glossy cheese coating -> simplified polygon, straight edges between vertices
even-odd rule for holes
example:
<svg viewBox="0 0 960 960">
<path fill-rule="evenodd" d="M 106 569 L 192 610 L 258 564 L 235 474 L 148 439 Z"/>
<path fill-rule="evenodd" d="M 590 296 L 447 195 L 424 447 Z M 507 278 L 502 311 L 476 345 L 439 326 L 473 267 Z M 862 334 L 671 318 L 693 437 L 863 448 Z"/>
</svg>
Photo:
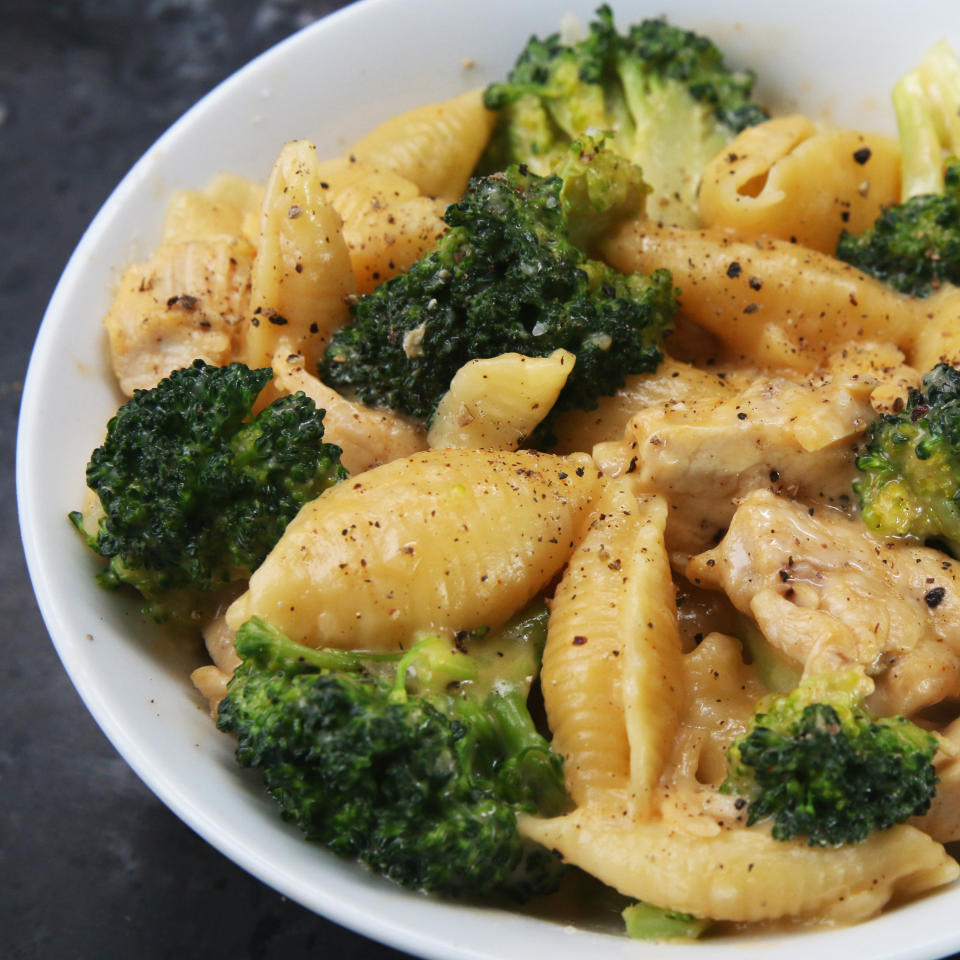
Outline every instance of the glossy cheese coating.
<svg viewBox="0 0 960 960">
<path fill-rule="evenodd" d="M 558 574 L 585 529 L 600 483 L 599 472 L 586 454 L 560 457 L 526 451 L 437 450 L 416 454 L 352 477 L 304 507 L 251 580 L 249 590 L 228 609 L 228 624 L 235 629 L 254 614 L 266 619 L 303 644 L 377 650 L 405 647 L 418 630 L 451 631 L 500 626 Z"/>
</svg>

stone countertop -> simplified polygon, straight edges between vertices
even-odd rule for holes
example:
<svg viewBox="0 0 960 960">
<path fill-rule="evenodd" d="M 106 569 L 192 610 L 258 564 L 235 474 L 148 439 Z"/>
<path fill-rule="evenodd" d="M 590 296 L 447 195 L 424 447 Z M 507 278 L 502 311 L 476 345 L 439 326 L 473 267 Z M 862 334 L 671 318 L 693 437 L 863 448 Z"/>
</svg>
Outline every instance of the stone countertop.
<svg viewBox="0 0 960 960">
<path fill-rule="evenodd" d="M 404 956 L 313 915 L 246 874 L 189 830 L 153 796 L 115 752 L 86 711 L 59 662 L 37 611 L 19 543 L 13 473 L 16 426 L 21 389 L 34 336 L 56 280 L 87 224 L 121 177 L 162 131 L 204 93 L 257 53 L 305 24 L 342 5 L 334 0 L 153 0 L 132 3 L 121 0 L 0 0 L 0 297 L 5 348 L 0 354 L 0 442 L 4 464 L 0 502 L 0 622 L 4 623 L 0 694 L 0 933 L 0 954 L 15 960 L 90 960 L 183 958 L 350 958 L 382 960 Z"/>
</svg>

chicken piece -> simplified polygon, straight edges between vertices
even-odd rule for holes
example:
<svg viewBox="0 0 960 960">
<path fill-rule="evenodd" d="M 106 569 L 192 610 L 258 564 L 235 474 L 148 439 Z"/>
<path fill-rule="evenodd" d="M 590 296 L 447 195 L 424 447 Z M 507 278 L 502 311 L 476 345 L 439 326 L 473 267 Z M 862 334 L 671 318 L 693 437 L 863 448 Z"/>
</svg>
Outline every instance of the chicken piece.
<svg viewBox="0 0 960 960">
<path fill-rule="evenodd" d="M 165 209 L 162 244 L 193 241 L 240 240 L 252 249 L 257 244 L 259 212 L 262 204 L 264 191 L 263 185 L 234 173 L 220 172 L 213 177 L 203 189 L 180 189 L 173 192 Z"/>
<path fill-rule="evenodd" d="M 415 183 L 388 169 L 383 169 L 359 162 L 352 156 L 320 164 L 318 176 L 322 179 L 325 200 L 336 210 L 342 222 L 342 233 L 350 260 L 358 294 L 368 294 L 382 282 L 410 268 L 413 263 L 434 247 L 447 228 L 443 218 L 446 201 L 422 195 Z"/>
<path fill-rule="evenodd" d="M 690 401 L 721 400 L 746 387 L 752 378 L 750 373 L 721 374 L 703 371 L 689 364 L 667 357 L 655 372 L 630 376 L 624 385 L 612 395 L 599 397 L 597 405 L 593 410 L 569 410 L 557 416 L 554 425 L 557 452 L 571 452 L 589 449 L 596 444 L 608 441 L 620 441 L 633 415 L 652 407 L 660 408 Z"/>
<path fill-rule="evenodd" d="M 220 671 L 230 677 L 241 662 L 235 647 L 236 633 L 226 623 L 225 612 L 221 613 L 204 626 L 203 632 L 204 644 L 213 663 Z"/>
<path fill-rule="evenodd" d="M 920 388 L 922 373 L 906 363 L 904 353 L 893 344 L 880 342 L 852 342 L 831 357 L 827 368 L 829 377 L 852 382 L 865 380 L 874 385 L 870 394 L 870 405 L 877 413 L 888 413 L 897 411 L 911 388 Z"/>
<path fill-rule="evenodd" d="M 890 715 L 897 714 L 912 715 L 925 707 L 957 696 L 960 691 L 958 676 L 958 654 L 952 645 L 938 636 L 936 639 L 924 638 L 913 650 L 890 654 L 885 660 L 885 669 L 875 692 L 866 702 L 877 715 Z"/>
<path fill-rule="evenodd" d="M 175 369 L 185 367 L 198 358 L 219 366 L 230 361 L 233 348 L 233 329 L 247 310 L 250 291 L 250 267 L 252 252 L 245 244 L 224 239 L 163 244 L 145 264 L 132 266 L 124 272 L 116 298 L 104 320 L 114 370 L 123 393 L 131 397 L 135 389 L 150 389 Z"/>
<path fill-rule="evenodd" d="M 732 518 L 738 500 L 758 487 L 793 496 L 814 497 L 840 505 L 848 504 L 855 467 L 854 441 L 859 437 L 872 413 L 869 402 L 873 381 L 829 378 L 800 384 L 779 376 L 756 380 L 743 391 L 732 395 L 659 405 L 633 417 L 625 436 L 633 445 L 644 489 L 663 493 L 671 506 L 666 538 L 676 566 L 684 566 L 687 557 L 714 544 Z"/>
<path fill-rule="evenodd" d="M 724 590 L 737 609 L 752 616 L 768 641 L 810 674 L 856 664 L 875 679 L 877 690 L 867 702 L 877 713 L 909 715 L 960 692 L 960 592 L 956 567 L 945 554 L 906 540 L 886 540 L 871 533 L 860 520 L 824 506 L 811 507 L 776 496 L 768 490 L 756 490 L 741 503 L 720 545 L 690 560 L 686 575 L 697 584 Z"/>
<path fill-rule="evenodd" d="M 939 779 L 936 793 L 926 814 L 911 819 L 910 823 L 942 843 L 948 843 L 960 840 L 960 718 L 947 726 L 938 738 L 940 746 L 933 762 Z"/>
<path fill-rule="evenodd" d="M 281 394 L 293 394 L 300 390 L 313 400 L 318 409 L 324 410 L 324 440 L 339 446 L 342 450 L 341 464 L 353 475 L 425 449 L 427 445 L 426 431 L 418 423 L 391 410 L 371 408 L 343 397 L 305 369 L 303 356 L 282 349 L 273 357 L 272 364 L 275 373 L 274 388 Z"/>
<path fill-rule="evenodd" d="M 190 674 L 190 678 L 198 692 L 207 700 L 211 716 L 216 720 L 218 704 L 226 696 L 228 684 L 232 675 L 221 670 L 213 664 L 198 667 Z"/>
</svg>

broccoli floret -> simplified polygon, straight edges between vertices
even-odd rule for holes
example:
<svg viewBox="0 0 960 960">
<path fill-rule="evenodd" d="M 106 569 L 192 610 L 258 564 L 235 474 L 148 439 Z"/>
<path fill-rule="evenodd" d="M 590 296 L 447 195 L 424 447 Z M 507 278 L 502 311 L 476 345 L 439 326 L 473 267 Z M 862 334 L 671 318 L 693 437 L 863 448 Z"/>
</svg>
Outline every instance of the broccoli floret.
<svg viewBox="0 0 960 960">
<path fill-rule="evenodd" d="M 336 388 L 354 390 L 361 401 L 429 420 L 457 370 L 469 360 L 516 352 L 531 356 L 545 356 L 562 347 L 576 355 L 576 361 L 556 408 L 594 408 L 598 395 L 613 394 L 629 374 L 654 370 L 663 358 L 659 343 L 676 309 L 676 294 L 668 271 L 626 276 L 587 256 L 570 238 L 588 241 L 596 226 L 633 209 L 646 190 L 635 168 L 622 161 L 609 162 L 596 144 L 578 143 L 564 179 L 554 176 L 543 178 L 520 166 L 472 181 L 463 200 L 448 207 L 444 218 L 450 227 L 436 248 L 402 273 L 356 301 L 351 310 L 351 322 L 334 334 L 321 366 L 321 378 Z"/>
<path fill-rule="evenodd" d="M 110 562 L 97 579 L 105 588 L 131 584 L 147 599 L 144 611 L 158 620 L 188 612 L 199 591 L 209 591 L 231 581 L 247 578 L 265 557 L 301 506 L 344 477 L 338 446 L 323 443 L 323 414 L 304 393 L 281 397 L 252 417 L 253 404 L 274 373 L 269 369 L 251 369 L 239 363 L 217 368 L 197 359 L 192 366 L 175 371 L 150 390 L 138 390 L 109 422 L 105 442 L 91 455 L 86 474 L 88 487 L 97 495 L 102 514 L 94 532 L 79 513 L 70 514 L 76 525 L 87 534 L 90 547 Z"/>
<path fill-rule="evenodd" d="M 543 40 L 532 36 L 505 82 L 491 84 L 485 92 L 486 107 L 499 111 L 498 125 L 482 167 L 497 170 L 510 163 L 523 162 L 542 175 L 551 171 L 569 143 L 591 129 L 609 131 L 614 149 L 642 167 L 645 178 L 653 188 L 651 215 L 686 227 L 699 225 L 696 196 L 702 169 L 740 130 L 769 118 L 765 110 L 751 102 L 754 74 L 729 71 L 718 48 L 707 38 L 657 20 L 644 20 L 621 35 L 615 27 L 609 5 L 601 5 L 585 39 L 566 44 L 557 33 Z"/>
<path fill-rule="evenodd" d="M 960 62 L 944 41 L 932 48 L 920 65 L 898 81 L 892 94 L 898 124 L 902 159 L 902 202 L 884 210 L 871 228 L 858 235 L 844 231 L 838 240 L 837 257 L 908 295 L 926 297 L 945 283 L 960 284 L 960 162 L 948 156 L 960 152 Z"/>
<path fill-rule="evenodd" d="M 450 638 L 423 635 L 406 654 L 368 654 L 304 648 L 264 622 L 254 618 L 240 628 L 235 645 L 242 660 L 219 707 L 218 726 L 237 735 L 239 764 L 259 769 L 284 818 L 299 825 L 308 837 L 343 855 L 359 859 L 381 874 L 405 886 L 455 896 L 487 895 L 499 890 L 518 898 L 552 891 L 560 880 L 560 859 L 542 847 L 520 837 L 515 826 L 517 811 L 554 815 L 568 809 L 560 759 L 536 728 L 527 706 L 528 689 L 539 668 L 546 628 L 546 611 L 541 604 L 493 635 Z"/>
<path fill-rule="evenodd" d="M 610 149 L 604 137 L 585 134 L 577 139 L 559 160 L 553 174 L 561 180 L 560 197 L 569 239 L 574 246 L 590 255 L 595 244 L 603 239 L 619 224 L 642 215 L 650 188 L 639 167 Z M 599 265 L 590 264 L 594 270 Z"/>
<path fill-rule="evenodd" d="M 853 670 L 809 678 L 789 693 L 762 699 L 744 734 L 735 740 L 728 752 L 728 778 L 721 789 L 748 799 L 747 825 L 772 817 L 772 836 L 780 841 L 805 836 L 809 845 L 825 846 L 860 842 L 873 832 L 885 829 L 927 811 L 938 781 L 931 761 L 937 749 L 936 737 L 902 717 L 874 718 L 864 708 L 859 694 L 860 678 Z"/>
<path fill-rule="evenodd" d="M 866 450 L 855 462 L 863 476 L 854 483 L 864 523 L 883 534 L 910 535 L 920 538 L 940 538 L 954 545 L 960 544 L 960 371 L 946 364 L 940 364 L 923 377 L 921 388 L 909 391 L 904 409 L 898 413 L 884 414 L 870 424 L 866 434 Z"/>
<path fill-rule="evenodd" d="M 838 241 L 836 257 L 875 277 L 902 293 L 917 297 L 927 297 L 945 283 L 960 285 L 960 161 L 951 161 L 945 167 L 942 193 L 920 195 L 883 210 L 872 226 L 859 235 L 843 231 Z"/>
<path fill-rule="evenodd" d="M 697 918 L 690 914 L 668 910 L 640 901 L 625 908 L 622 912 L 626 933 L 631 939 L 650 940 L 683 940 L 700 938 L 711 926 L 710 920 Z"/>
</svg>

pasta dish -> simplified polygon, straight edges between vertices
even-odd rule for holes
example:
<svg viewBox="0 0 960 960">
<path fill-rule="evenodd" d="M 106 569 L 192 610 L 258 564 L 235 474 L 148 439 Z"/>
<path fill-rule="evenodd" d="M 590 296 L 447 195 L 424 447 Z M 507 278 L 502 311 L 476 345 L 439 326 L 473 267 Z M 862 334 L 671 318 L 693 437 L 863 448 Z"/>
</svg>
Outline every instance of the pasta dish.
<svg viewBox="0 0 960 960">
<path fill-rule="evenodd" d="M 161 241 L 147 261 L 126 267 L 105 322 L 113 373 L 127 399 L 87 467 L 88 501 L 71 519 L 105 562 L 102 585 L 141 593 L 145 614 L 201 632 L 210 662 L 191 677 L 243 765 L 259 768 L 283 815 L 315 840 L 407 886 L 450 897 L 545 896 L 577 869 L 617 892 L 629 935 L 660 940 L 709 936 L 731 923 L 851 924 L 957 879 L 960 868 L 945 846 L 960 839 L 960 324 L 960 129 L 960 62 L 943 42 L 893 88 L 900 136 L 820 126 L 804 115 L 772 115 L 752 98 L 753 75 L 728 68 L 713 42 L 660 20 L 617 29 L 607 6 L 591 22 L 528 43 L 505 81 L 396 116 L 330 160 L 324 144 L 287 142 L 263 184 L 229 173 L 170 197 Z"/>
</svg>

